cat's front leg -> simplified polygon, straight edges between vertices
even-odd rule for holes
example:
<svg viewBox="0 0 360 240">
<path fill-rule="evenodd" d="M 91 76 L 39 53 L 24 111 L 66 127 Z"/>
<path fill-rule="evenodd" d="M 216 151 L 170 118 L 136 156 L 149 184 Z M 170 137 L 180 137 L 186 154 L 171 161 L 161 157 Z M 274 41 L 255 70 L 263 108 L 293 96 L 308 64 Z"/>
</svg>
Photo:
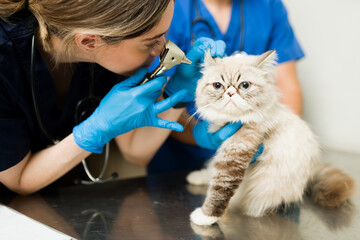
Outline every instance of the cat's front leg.
<svg viewBox="0 0 360 240">
<path fill-rule="evenodd" d="M 249 163 L 237 161 L 228 161 L 215 161 L 214 168 L 214 175 L 211 180 L 206 199 L 202 207 L 197 209 L 191 213 L 190 217 L 191 221 L 198 225 L 211 225 L 215 223 L 222 216 L 228 205 L 231 198 L 234 194 L 239 185 L 242 180 L 244 174 L 248 164 Z M 220 158 L 220 156 L 216 156 L 215 159 Z"/>
<path fill-rule="evenodd" d="M 256 129 L 244 127 L 239 131 L 241 134 L 237 133 L 227 140 L 218 150 L 213 160 L 213 175 L 211 179 L 206 199 L 202 207 L 197 209 L 191 213 L 190 218 L 195 224 L 202 225 L 210 225 L 214 223 L 222 216 L 226 209 L 231 198 L 242 181 L 246 170 L 259 145 L 263 139 L 262 135 L 257 132 Z"/>
</svg>

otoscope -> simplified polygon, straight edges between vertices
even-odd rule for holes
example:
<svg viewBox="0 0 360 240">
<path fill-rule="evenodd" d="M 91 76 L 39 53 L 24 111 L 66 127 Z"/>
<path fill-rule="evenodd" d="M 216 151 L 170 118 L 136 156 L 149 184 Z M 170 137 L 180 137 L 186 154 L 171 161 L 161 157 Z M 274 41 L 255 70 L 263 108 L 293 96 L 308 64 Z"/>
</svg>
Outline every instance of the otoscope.
<svg viewBox="0 0 360 240">
<path fill-rule="evenodd" d="M 181 63 L 189 64 L 193 63 L 185 56 L 185 54 L 179 47 L 169 40 L 168 39 L 159 57 L 160 61 L 159 65 L 150 73 L 147 74 L 145 78 L 141 84 L 143 84 L 151 80 L 158 75 L 161 74 L 167 70 L 171 69 L 172 67 Z"/>
</svg>

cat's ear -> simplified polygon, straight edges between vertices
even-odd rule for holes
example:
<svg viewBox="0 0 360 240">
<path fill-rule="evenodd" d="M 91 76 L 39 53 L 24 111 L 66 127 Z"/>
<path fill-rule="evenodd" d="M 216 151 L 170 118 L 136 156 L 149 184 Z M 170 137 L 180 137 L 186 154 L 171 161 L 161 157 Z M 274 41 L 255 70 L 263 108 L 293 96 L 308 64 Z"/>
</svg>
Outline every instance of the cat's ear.
<svg viewBox="0 0 360 240">
<path fill-rule="evenodd" d="M 216 63 L 214 58 L 211 55 L 210 50 L 206 50 L 205 52 L 204 59 L 204 67 L 206 67 L 211 66 L 216 64 L 214 63 Z"/>
<path fill-rule="evenodd" d="M 256 60 L 254 65 L 258 68 L 259 68 L 265 71 L 268 71 L 273 70 L 277 63 L 277 54 L 275 50 L 270 50 L 258 56 Z"/>
</svg>

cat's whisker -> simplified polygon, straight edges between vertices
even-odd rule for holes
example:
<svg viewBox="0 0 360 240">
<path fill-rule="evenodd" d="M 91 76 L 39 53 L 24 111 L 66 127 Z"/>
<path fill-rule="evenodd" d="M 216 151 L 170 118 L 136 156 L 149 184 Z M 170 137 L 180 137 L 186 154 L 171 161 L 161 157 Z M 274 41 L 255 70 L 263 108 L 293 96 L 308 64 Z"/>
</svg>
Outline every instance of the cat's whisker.
<svg viewBox="0 0 360 240">
<path fill-rule="evenodd" d="M 207 104 L 199 108 L 197 108 L 197 110 L 190 116 L 189 117 L 186 122 L 185 125 L 186 126 L 189 124 L 192 119 L 195 119 L 195 115 L 199 113 L 200 110 L 205 108 L 208 107 L 208 106 L 213 104 L 214 103 L 210 103 L 208 104 Z M 201 117 L 201 114 L 200 115 Z"/>
<path fill-rule="evenodd" d="M 189 116 L 189 117 L 186 121 L 184 127 L 185 127 L 189 124 L 191 120 L 195 118 L 194 116 L 196 113 L 193 114 Z"/>
<path fill-rule="evenodd" d="M 253 111 L 255 112 L 263 118 L 265 117 L 265 113 L 264 115 L 263 111 L 260 110 L 255 108 L 252 106 L 248 104 L 246 104 L 240 101 L 237 102 L 237 103 L 244 106 L 244 107 L 249 108 Z"/>
</svg>

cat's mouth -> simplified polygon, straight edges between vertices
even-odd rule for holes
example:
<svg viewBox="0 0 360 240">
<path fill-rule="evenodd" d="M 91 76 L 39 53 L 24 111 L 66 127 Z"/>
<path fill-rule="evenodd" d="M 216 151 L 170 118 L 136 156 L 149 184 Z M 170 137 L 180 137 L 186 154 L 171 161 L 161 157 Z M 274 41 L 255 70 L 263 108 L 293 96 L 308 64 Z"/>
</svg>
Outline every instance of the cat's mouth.
<svg viewBox="0 0 360 240">
<path fill-rule="evenodd" d="M 236 103 L 230 98 L 226 103 L 225 106 L 233 106 L 238 107 Z"/>
</svg>

